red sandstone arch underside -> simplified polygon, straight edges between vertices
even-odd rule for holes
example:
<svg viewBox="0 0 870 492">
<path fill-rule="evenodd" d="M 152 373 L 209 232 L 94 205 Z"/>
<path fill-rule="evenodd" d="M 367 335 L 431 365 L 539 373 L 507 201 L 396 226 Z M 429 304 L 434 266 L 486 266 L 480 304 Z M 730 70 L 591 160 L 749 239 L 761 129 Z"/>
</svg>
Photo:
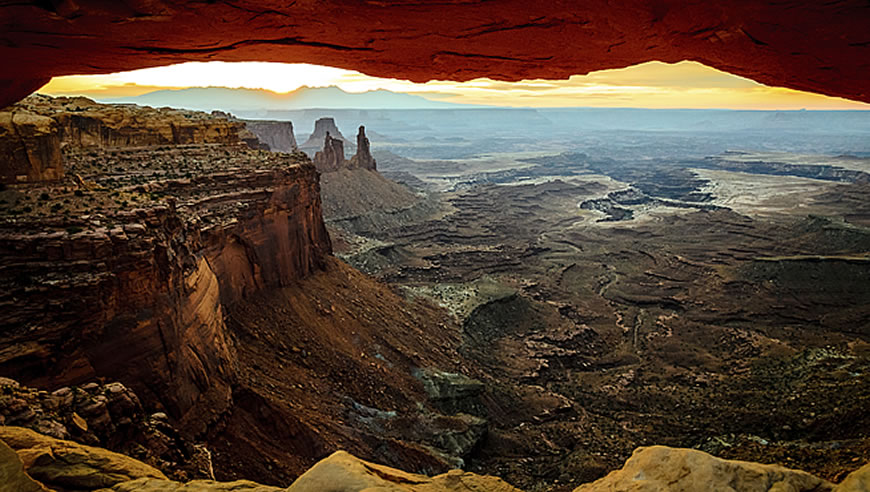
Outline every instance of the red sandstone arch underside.
<svg viewBox="0 0 870 492">
<path fill-rule="evenodd" d="M 308 62 L 358 70 L 371 75 L 425 81 L 433 78 L 463 80 L 484 76 L 507 80 L 530 78 L 561 78 L 600 69 L 623 67 L 651 60 L 674 62 L 691 59 L 759 82 L 870 102 L 870 4 L 865 0 L 827 1 L 784 1 L 592 0 L 588 1 L 486 0 L 397 1 L 305 0 L 292 1 L 214 0 L 70 0 L 8 1 L 0 1 L 0 107 L 19 99 L 54 76 L 118 71 L 196 60 Z"/>
</svg>

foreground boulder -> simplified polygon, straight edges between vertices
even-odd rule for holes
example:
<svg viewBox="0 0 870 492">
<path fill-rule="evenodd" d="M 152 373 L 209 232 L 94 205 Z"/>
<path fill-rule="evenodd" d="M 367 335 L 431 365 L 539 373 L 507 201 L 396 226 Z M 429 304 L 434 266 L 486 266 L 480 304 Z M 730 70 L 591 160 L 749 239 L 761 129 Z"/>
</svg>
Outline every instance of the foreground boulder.
<svg viewBox="0 0 870 492">
<path fill-rule="evenodd" d="M 280 492 L 286 489 L 275 487 L 267 486 L 244 480 L 229 482 L 218 482 L 210 480 L 196 480 L 185 483 L 165 480 L 146 478 L 139 479 L 118 484 L 109 489 L 103 489 L 96 492 Z"/>
<path fill-rule="evenodd" d="M 159 471 L 132 458 L 102 449 L 41 435 L 29 429 L 0 426 L 0 491 L 32 492 L 63 491 L 130 492 L 353 492 L 372 491 L 397 492 L 520 492 L 499 478 L 455 470 L 433 477 L 415 474 L 361 460 L 346 452 L 339 451 L 322 460 L 297 479 L 289 488 L 268 486 L 245 480 L 226 482 L 196 480 L 185 483 L 169 480 Z M 682 492 L 722 491 L 739 492 L 870 492 L 870 464 L 852 473 L 838 486 L 807 473 L 778 466 L 720 459 L 696 450 L 654 446 L 637 449 L 622 468 L 593 483 L 582 485 L 574 492 L 638 492 L 649 491 Z"/>
<path fill-rule="evenodd" d="M 423 492 L 453 492 L 470 491 L 513 492 L 519 490 L 496 477 L 478 475 L 457 470 L 433 477 L 407 473 L 392 468 L 363 461 L 343 451 L 339 451 L 321 461 L 300 477 L 288 488 L 286 492 L 355 492 L 365 490 Z"/>
<path fill-rule="evenodd" d="M 864 466 L 849 475 L 835 488 L 835 492 L 870 492 L 870 464 L 865 464 Z"/>
<path fill-rule="evenodd" d="M 630 491 L 634 492 L 653 491 L 661 492 L 724 491 L 757 492 L 818 492 L 834 490 L 833 484 L 805 472 L 792 470 L 779 466 L 721 459 L 697 450 L 653 446 L 638 448 L 621 469 L 613 472 L 595 482 L 580 486 L 574 492 L 589 492 L 606 491 L 613 492 Z M 850 490 L 857 491 L 862 489 L 855 488 Z M 846 490 L 838 488 L 841 492 Z"/>
<path fill-rule="evenodd" d="M 39 483 L 32 479 L 24 470 L 23 463 L 15 451 L 2 441 L 0 441 L 0 486 L 4 487 L 3 490 L 12 490 L 20 492 L 44 492 L 48 490 Z"/>
<path fill-rule="evenodd" d="M 135 459 L 103 449 L 45 436 L 28 429 L 3 425 L 0 429 L 0 439 L 17 453 L 27 473 L 35 480 L 50 488 L 62 490 L 96 490 L 143 477 L 162 479 L 167 479 L 162 472 Z M 4 456 L 0 468 L 10 468 L 11 457 Z"/>
</svg>

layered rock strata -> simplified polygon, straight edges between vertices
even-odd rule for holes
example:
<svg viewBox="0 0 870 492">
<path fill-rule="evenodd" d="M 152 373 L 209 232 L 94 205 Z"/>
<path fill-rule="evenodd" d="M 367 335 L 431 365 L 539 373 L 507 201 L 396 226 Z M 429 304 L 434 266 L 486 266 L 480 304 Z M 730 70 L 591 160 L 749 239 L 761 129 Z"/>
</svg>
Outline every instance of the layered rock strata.
<svg viewBox="0 0 870 492">
<path fill-rule="evenodd" d="M 185 200 L 161 202 L 105 213 L 101 219 L 74 226 L 48 217 L 43 223 L 8 223 L 0 228 L 0 256 L 3 260 L 4 308 L 0 317 L 7 349 L 0 357 L 0 369 L 5 374 L 15 374 L 30 383 L 46 386 L 80 383 L 106 373 L 130 384 L 149 400 L 156 400 L 178 418 L 196 410 L 214 413 L 227 405 L 234 356 L 225 334 L 222 306 L 265 287 L 286 285 L 316 269 L 331 247 L 322 222 L 316 172 L 312 166 L 295 164 L 282 169 L 215 173 L 188 180 L 174 180 L 142 186 L 150 193 L 171 192 Z"/>
<path fill-rule="evenodd" d="M 244 120 L 247 129 L 253 133 L 264 144 L 268 145 L 268 150 L 283 152 L 294 152 L 297 148 L 297 144 L 294 133 L 293 124 L 289 121 L 249 120 Z"/>
<path fill-rule="evenodd" d="M 228 144 L 245 143 L 254 148 L 259 148 L 260 144 L 255 135 L 247 130 L 244 123 L 219 116 L 212 116 L 205 113 L 167 108 L 154 108 L 131 105 L 112 105 L 100 104 L 83 97 L 67 97 L 55 98 L 39 95 L 35 95 L 0 112 L 0 179 L 4 183 L 55 181 L 62 179 L 64 172 L 61 148 L 95 149 L 216 143 Z"/>
<path fill-rule="evenodd" d="M 0 113 L 0 183 L 9 183 L 58 180 L 63 176 L 63 162 L 60 149 L 59 125 L 51 118 L 23 110 L 12 109 Z"/>
<path fill-rule="evenodd" d="M 105 134 L 128 109 L 108 108 L 84 111 L 106 118 L 86 127 L 74 126 L 76 138 L 64 150 L 69 174 L 66 180 L 52 185 L 13 187 L 5 191 L 0 224 L 0 286 L 0 338 L 5 349 L 0 352 L 0 374 L 13 375 L 23 382 L 47 388 L 77 384 L 107 375 L 133 388 L 152 407 L 162 408 L 195 434 L 230 404 L 235 358 L 223 319 L 226 305 L 262 289 L 288 285 L 320 268 L 332 248 L 322 220 L 317 172 L 305 156 L 256 151 L 240 143 L 139 146 L 150 141 L 147 132 L 127 148 L 100 149 L 105 140 L 91 140 L 89 136 Z M 155 121 L 140 121 L 141 126 L 158 129 L 151 136 L 172 135 L 173 143 L 227 138 L 244 125 L 217 118 L 215 125 L 184 132 L 157 112 Z M 126 134 L 127 128 L 120 125 L 118 135 Z M 60 117 L 58 127 L 68 128 Z"/>
<path fill-rule="evenodd" d="M 342 142 L 342 144 L 351 144 L 341 133 L 336 125 L 334 118 L 327 117 L 316 120 L 314 130 L 310 137 L 299 147 L 304 150 L 315 150 L 323 148 L 328 135 Z M 342 159 L 344 158 L 342 154 Z"/>
</svg>

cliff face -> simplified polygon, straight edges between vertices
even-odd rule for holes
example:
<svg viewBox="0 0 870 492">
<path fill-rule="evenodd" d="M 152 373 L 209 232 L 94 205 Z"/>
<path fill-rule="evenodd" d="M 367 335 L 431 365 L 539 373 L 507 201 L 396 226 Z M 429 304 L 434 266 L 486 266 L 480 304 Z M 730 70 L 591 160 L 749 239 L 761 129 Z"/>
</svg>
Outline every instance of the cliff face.
<svg viewBox="0 0 870 492">
<path fill-rule="evenodd" d="M 60 140 L 58 126 L 53 119 L 24 110 L 12 110 L 0 112 L 0 182 L 7 183 L 58 180 L 63 174 L 63 164 L 60 149 Z"/>
<path fill-rule="evenodd" d="M 135 389 L 147 401 L 184 420 L 186 429 L 195 433 L 230 404 L 236 358 L 224 324 L 225 306 L 263 288 L 288 285 L 320 268 L 332 248 L 322 220 L 317 171 L 305 157 L 252 150 L 244 145 L 201 144 L 104 150 L 67 146 L 64 156 L 71 180 L 22 193 L 10 190 L 18 199 L 0 215 L 0 306 L 0 346 L 0 374 L 14 374 L 23 382 L 48 387 L 81 383 L 107 374 Z M 201 130 L 174 132 L 174 141 L 221 139 L 232 126 L 218 122 Z M 100 111 L 110 120 L 85 127 L 71 125 L 78 132 L 74 142 L 90 142 L 91 129 L 112 128 L 114 107 Z M 179 128 L 162 121 L 141 121 L 146 128 Z M 41 195 L 40 201 L 30 201 L 27 196 Z M 74 118 L 57 123 L 61 128 Z M 127 134 L 121 126 L 115 135 Z"/>
<path fill-rule="evenodd" d="M 245 123 L 247 129 L 257 136 L 260 141 L 268 145 L 270 150 L 284 152 L 294 152 L 297 148 L 297 144 L 294 133 L 292 122 L 288 121 L 260 121 L 246 120 Z"/>
<path fill-rule="evenodd" d="M 0 178 L 5 183 L 59 180 L 63 174 L 61 148 L 118 148 L 147 146 L 245 142 L 254 149 L 260 145 L 255 136 L 247 133 L 244 123 L 199 112 L 162 108 L 158 109 L 131 105 L 104 105 L 83 97 L 57 98 L 34 95 L 0 113 L 0 150 L 4 151 L 0 157 Z"/>
<path fill-rule="evenodd" d="M 80 232 L 17 232 L 7 227 L 0 235 L 0 258 L 9 268 L 2 278 L 4 293 L 0 302 L 9 307 L 0 313 L 5 345 L 11 347 L 0 359 L 0 366 L 5 374 L 17 374 L 24 381 L 48 387 L 80 383 L 110 373 L 138 388 L 142 394 L 161 403 L 174 415 L 182 415 L 191 410 L 202 393 L 208 392 L 226 401 L 233 352 L 225 340 L 217 280 L 205 259 L 191 254 L 199 247 L 196 231 L 186 227 L 174 209 L 159 205 L 149 209 L 111 215 L 113 225 Z"/>
<path fill-rule="evenodd" d="M 315 123 L 315 127 L 313 132 L 299 148 L 306 150 L 316 150 L 322 148 L 325 144 L 327 135 L 335 139 L 340 140 L 342 144 L 351 144 L 341 133 L 337 127 L 334 119 L 330 117 L 318 119 Z"/>
</svg>

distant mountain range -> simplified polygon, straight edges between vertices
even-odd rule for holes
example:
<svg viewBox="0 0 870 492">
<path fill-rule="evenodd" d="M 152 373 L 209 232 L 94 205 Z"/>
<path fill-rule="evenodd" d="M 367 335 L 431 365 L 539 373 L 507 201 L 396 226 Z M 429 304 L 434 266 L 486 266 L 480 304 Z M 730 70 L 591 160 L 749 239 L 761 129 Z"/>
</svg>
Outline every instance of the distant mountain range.
<svg viewBox="0 0 870 492">
<path fill-rule="evenodd" d="M 322 109 L 344 108 L 353 109 L 451 109 L 469 107 L 469 105 L 434 101 L 415 95 L 379 90 L 360 93 L 348 93 L 337 87 L 331 86 L 320 88 L 303 87 L 288 93 L 282 94 L 260 89 L 254 89 L 214 87 L 200 87 L 160 90 L 132 97 L 112 98 L 99 98 L 98 102 L 113 103 L 130 103 L 158 107 L 166 106 L 206 111 L 219 110 L 229 111 L 238 110 L 291 110 L 317 108 Z"/>
</svg>

